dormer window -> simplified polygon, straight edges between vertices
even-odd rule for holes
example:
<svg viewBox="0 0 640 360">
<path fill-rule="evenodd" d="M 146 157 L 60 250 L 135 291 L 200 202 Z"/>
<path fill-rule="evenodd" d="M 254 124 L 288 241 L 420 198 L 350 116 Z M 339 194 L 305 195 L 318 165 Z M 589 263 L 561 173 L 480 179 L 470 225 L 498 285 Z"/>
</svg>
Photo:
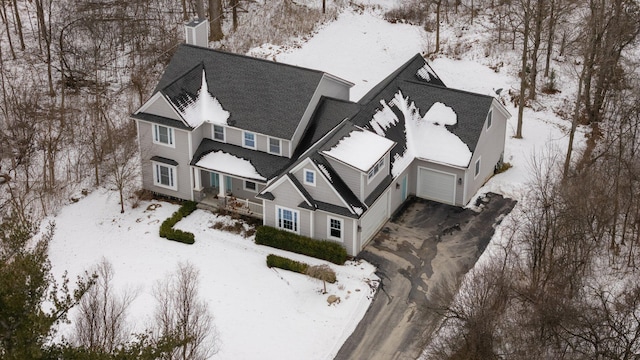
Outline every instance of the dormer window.
<svg viewBox="0 0 640 360">
<path fill-rule="evenodd" d="M 273 154 L 280 155 L 281 155 L 281 143 L 280 139 L 274 138 L 269 138 L 269 152 Z"/>
<path fill-rule="evenodd" d="M 374 165 L 368 173 L 367 177 L 369 183 L 380 171 L 380 170 L 384 168 L 384 163 L 385 165 L 384 158 L 385 157 L 383 157 Z"/>
<path fill-rule="evenodd" d="M 225 142 L 225 129 L 223 126 L 219 125 L 213 125 L 213 136 L 214 140 L 219 140 L 217 141 Z"/>
<path fill-rule="evenodd" d="M 243 143 L 244 147 L 254 149 L 256 149 L 256 134 L 251 132 L 244 132 L 244 136 Z"/>
<path fill-rule="evenodd" d="M 306 169 L 304 169 L 304 184 L 314 186 L 316 185 L 316 175 L 315 171 Z"/>
<path fill-rule="evenodd" d="M 163 126 L 154 123 L 153 127 L 153 131 L 154 135 L 153 139 L 153 143 L 165 145 L 173 147 L 174 145 L 174 138 L 173 129 L 169 127 Z"/>
</svg>

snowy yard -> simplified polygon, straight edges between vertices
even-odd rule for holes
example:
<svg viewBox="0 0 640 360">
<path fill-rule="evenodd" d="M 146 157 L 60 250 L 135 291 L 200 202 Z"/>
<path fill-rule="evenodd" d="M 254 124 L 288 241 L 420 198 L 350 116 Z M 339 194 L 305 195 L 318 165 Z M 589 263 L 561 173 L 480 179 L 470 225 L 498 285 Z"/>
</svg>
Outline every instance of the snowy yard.
<svg viewBox="0 0 640 360">
<path fill-rule="evenodd" d="M 336 306 L 327 306 L 326 296 L 319 293 L 322 282 L 296 273 L 266 268 L 266 254 L 274 253 L 312 264 L 326 262 L 253 244 L 252 239 L 212 229 L 214 221 L 226 221 L 200 209 L 179 223 L 176 227 L 195 233 L 196 243 L 190 246 L 162 239 L 158 235 L 159 224 L 176 210 L 178 206 L 163 202 L 143 202 L 140 207 L 120 214 L 116 193 L 98 189 L 77 203 L 67 206 L 55 217 L 56 231 L 50 252 L 54 275 L 59 276 L 67 269 L 72 279 L 105 258 L 113 264 L 117 287 L 137 289 L 138 295 L 130 310 L 131 319 L 141 331 L 152 314 L 154 303 L 152 289 L 155 282 L 175 270 L 179 262 L 190 262 L 200 270 L 201 294 L 209 303 L 222 342 L 218 359 L 331 359 L 359 322 L 370 303 L 376 282 L 373 266 L 367 263 L 348 263 L 344 266 L 329 265 L 337 272 L 338 283 L 329 286 L 329 294 L 339 295 L 343 301 Z M 251 52 L 279 61 L 326 71 L 355 83 L 351 98 L 356 101 L 383 78 L 425 47 L 425 31 L 419 27 L 385 22 L 377 12 L 366 11 L 359 13 L 348 10 L 326 26 L 299 49 L 284 49 L 266 45 Z M 528 166 L 532 154 L 544 152 L 548 147 L 566 150 L 567 139 L 564 122 L 551 110 L 541 109 L 537 113 L 527 108 L 522 141 L 513 139 L 517 110 L 507 101 L 506 106 L 513 116 L 508 125 L 505 160 L 513 165 L 510 170 L 491 179 L 482 191 L 493 191 L 519 200 L 530 173 Z M 438 58 L 430 64 L 447 86 L 487 94 L 494 94 L 497 88 L 509 89 L 517 80 L 505 65 L 498 73 L 472 59 L 456 60 Z"/>
<path fill-rule="evenodd" d="M 67 269 L 72 279 L 105 258 L 112 263 L 115 273 L 114 281 L 117 288 L 137 290 L 138 295 L 129 311 L 130 318 L 141 332 L 149 321 L 156 303 L 152 295 L 153 284 L 175 270 L 179 262 L 190 262 L 200 270 L 201 295 L 209 304 L 221 339 L 221 349 L 216 359 L 249 359 L 258 357 L 268 359 L 332 358 L 355 327 L 369 305 L 376 283 L 375 268 L 369 264 L 349 262 L 343 266 L 329 265 L 336 271 L 338 282 L 328 285 L 328 295 L 321 295 L 322 283 L 318 280 L 296 273 L 266 267 L 266 256 L 272 253 L 316 265 L 327 262 L 254 244 L 253 239 L 213 229 L 214 222 L 229 221 L 228 217 L 218 217 L 206 211 L 198 210 L 178 224 L 178 228 L 193 232 L 197 240 L 193 246 L 162 239 L 158 235 L 159 224 L 176 210 L 179 206 L 164 202 L 145 202 L 139 207 L 119 215 L 117 193 L 98 190 L 75 204 L 65 207 L 55 219 L 56 233 L 50 252 L 54 275 L 60 276 Z M 330 293 L 341 297 L 340 304 L 328 306 L 326 299 Z"/>
</svg>

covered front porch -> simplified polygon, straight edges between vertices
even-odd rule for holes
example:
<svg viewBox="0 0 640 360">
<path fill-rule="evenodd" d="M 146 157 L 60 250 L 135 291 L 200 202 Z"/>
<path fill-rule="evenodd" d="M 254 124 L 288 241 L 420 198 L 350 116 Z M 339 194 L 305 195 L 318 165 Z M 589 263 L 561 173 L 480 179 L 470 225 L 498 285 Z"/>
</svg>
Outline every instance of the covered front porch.
<svg viewBox="0 0 640 360">
<path fill-rule="evenodd" d="M 263 214 L 263 207 L 262 202 L 254 198 L 257 193 L 264 187 L 264 184 L 254 179 L 248 179 L 210 170 L 192 167 L 194 182 L 193 193 L 195 201 L 212 208 L 221 210 L 225 210 L 240 214 L 258 218 L 262 218 Z"/>
</svg>

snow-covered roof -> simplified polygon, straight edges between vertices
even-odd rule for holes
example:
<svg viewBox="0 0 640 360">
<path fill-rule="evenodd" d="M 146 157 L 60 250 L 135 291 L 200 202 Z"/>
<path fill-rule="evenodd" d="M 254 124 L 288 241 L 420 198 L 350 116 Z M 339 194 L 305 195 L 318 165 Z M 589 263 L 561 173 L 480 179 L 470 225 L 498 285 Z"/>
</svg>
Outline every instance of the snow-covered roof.
<svg viewBox="0 0 640 360">
<path fill-rule="evenodd" d="M 205 70 L 203 68 L 202 73 L 201 86 L 195 97 L 186 97 L 176 105 L 180 114 L 187 124 L 193 128 L 200 126 L 203 122 L 207 122 L 222 125 L 226 125 L 230 115 L 228 111 L 224 110 L 218 99 L 213 96 L 209 91 Z"/>
<path fill-rule="evenodd" d="M 395 107 L 402 113 L 405 121 L 406 150 L 404 154 L 397 154 L 392 161 L 392 174 L 397 177 L 409 164 L 414 157 L 445 163 L 456 166 L 466 167 L 471 159 L 472 153 L 467 145 L 456 135 L 447 129 L 445 125 L 452 126 L 457 124 L 457 115 L 453 109 L 445 104 L 436 102 L 428 109 L 424 116 L 421 116 L 419 110 L 411 99 L 403 96 L 402 92 L 398 91 L 388 105 L 384 100 L 381 101 L 382 109 L 375 114 L 370 122 L 370 126 L 377 134 L 384 136 L 389 128 L 397 124 L 399 119 L 391 108 Z"/>
<path fill-rule="evenodd" d="M 249 160 L 235 156 L 231 154 L 220 151 L 215 151 L 203 156 L 195 165 L 202 168 L 235 176 L 265 181 L 266 179 L 258 173 Z"/>
<path fill-rule="evenodd" d="M 368 172 L 395 144 L 393 141 L 369 131 L 361 129 L 355 129 L 330 149 L 321 152 L 324 154 L 349 165 L 363 172 Z"/>
<path fill-rule="evenodd" d="M 194 125 L 200 124 L 204 121 L 225 121 L 228 125 L 258 133 L 285 139 L 292 138 L 325 73 L 315 70 L 302 68 L 266 60 L 185 44 L 181 44 L 177 49 L 156 87 L 155 92 L 162 92 L 176 108 L 182 108 L 187 122 Z M 215 109 L 214 113 L 199 119 L 195 114 L 201 114 L 208 109 Z M 206 81 L 202 82 L 203 69 Z M 208 91 L 202 92 L 204 85 Z"/>
</svg>

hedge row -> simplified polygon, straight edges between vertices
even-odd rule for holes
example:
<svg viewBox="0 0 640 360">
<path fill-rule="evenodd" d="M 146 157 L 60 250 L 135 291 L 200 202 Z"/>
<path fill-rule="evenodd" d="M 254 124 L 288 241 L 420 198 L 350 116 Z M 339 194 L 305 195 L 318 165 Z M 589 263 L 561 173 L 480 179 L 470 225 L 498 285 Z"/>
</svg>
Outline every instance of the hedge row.
<svg viewBox="0 0 640 360">
<path fill-rule="evenodd" d="M 298 273 L 305 274 L 309 266 L 308 264 L 292 260 L 288 258 L 283 257 L 271 254 L 267 255 L 267 266 L 270 268 L 274 267 L 286 270 L 293 271 Z"/>
<path fill-rule="evenodd" d="M 188 244 L 192 244 L 196 241 L 193 233 L 188 232 L 176 229 L 172 229 L 174 225 L 183 218 L 191 214 L 196 208 L 197 203 L 190 201 L 185 201 L 182 206 L 161 224 L 159 233 L 160 237 Z"/>
<path fill-rule="evenodd" d="M 336 264 L 341 265 L 347 260 L 347 253 L 345 248 L 338 243 L 326 240 L 317 240 L 295 234 L 287 231 L 281 230 L 266 226 L 258 227 L 255 238 L 256 244 L 265 245 L 280 249 L 318 258 L 329 261 Z"/>
</svg>

